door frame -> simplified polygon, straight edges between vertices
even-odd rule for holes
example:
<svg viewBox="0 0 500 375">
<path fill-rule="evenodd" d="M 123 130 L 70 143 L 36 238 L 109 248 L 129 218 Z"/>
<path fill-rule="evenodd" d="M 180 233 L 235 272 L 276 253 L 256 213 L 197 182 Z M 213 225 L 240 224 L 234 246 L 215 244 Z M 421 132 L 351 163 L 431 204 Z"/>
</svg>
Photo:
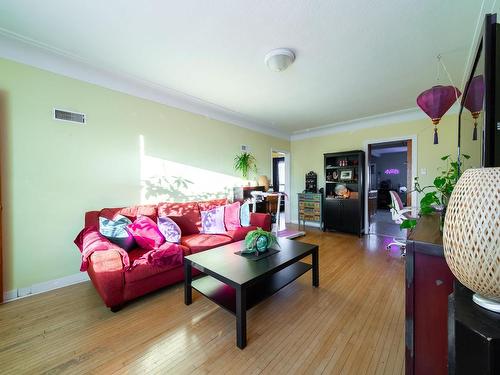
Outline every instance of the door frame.
<svg viewBox="0 0 500 375">
<path fill-rule="evenodd" d="M 273 159 L 272 155 L 274 151 L 275 152 L 284 154 L 285 160 L 285 193 L 287 197 L 285 200 L 285 223 L 291 223 L 291 211 L 290 213 L 291 207 L 291 174 L 290 151 L 275 148 L 271 148 L 270 169 L 270 177 L 272 182 L 273 164 Z"/>
<path fill-rule="evenodd" d="M 411 149 L 411 185 L 407 188 L 411 193 L 411 201 L 413 206 L 418 198 L 418 194 L 414 189 L 414 181 L 417 176 L 418 167 L 417 150 L 417 136 L 416 134 L 404 136 L 365 140 L 364 142 L 363 149 L 365 153 L 365 192 L 364 197 L 365 201 L 364 218 L 364 230 L 365 234 L 369 234 L 368 202 L 368 196 L 370 180 L 369 159 L 369 145 L 391 142 L 404 141 L 411 140 L 412 144 Z"/>
</svg>

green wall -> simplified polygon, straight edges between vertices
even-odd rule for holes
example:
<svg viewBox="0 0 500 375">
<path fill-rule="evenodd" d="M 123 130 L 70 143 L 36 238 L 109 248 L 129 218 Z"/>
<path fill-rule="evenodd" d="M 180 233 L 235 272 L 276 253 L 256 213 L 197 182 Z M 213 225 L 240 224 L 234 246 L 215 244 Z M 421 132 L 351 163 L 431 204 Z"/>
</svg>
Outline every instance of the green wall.
<svg viewBox="0 0 500 375">
<path fill-rule="evenodd" d="M 433 126 L 430 120 L 426 119 L 399 123 L 351 131 L 340 132 L 319 137 L 291 141 L 292 169 L 292 198 L 291 203 L 292 221 L 297 221 L 297 203 L 296 194 L 303 191 L 305 182 L 305 174 L 312 170 L 318 174 L 318 187 L 324 187 L 324 162 L 323 157 L 324 153 L 354 150 L 363 150 L 366 142 L 392 138 L 417 136 L 417 172 L 421 182 L 429 185 L 445 164 L 440 160 L 441 156 L 451 154 L 455 159 L 457 152 L 457 114 L 451 114 L 443 117 L 439 125 L 439 145 L 433 145 Z M 428 170 L 426 175 L 421 174 L 422 169 Z M 475 155 L 475 160 L 479 156 Z"/>
<path fill-rule="evenodd" d="M 289 150 L 290 142 L 208 118 L 6 60 L 0 59 L 0 95 L 4 118 L 1 135 L 4 253 L 4 280 L 6 291 L 78 273 L 80 261 L 79 253 L 72 241 L 82 227 L 84 212 L 89 210 L 165 200 L 184 200 L 222 195 L 234 185 L 241 182 L 232 169 L 233 159 L 242 144 L 249 145 L 257 160 L 260 174 L 270 175 L 271 148 Z M 54 107 L 82 112 L 87 115 L 87 124 L 83 126 L 52 120 L 52 111 Z"/>
</svg>

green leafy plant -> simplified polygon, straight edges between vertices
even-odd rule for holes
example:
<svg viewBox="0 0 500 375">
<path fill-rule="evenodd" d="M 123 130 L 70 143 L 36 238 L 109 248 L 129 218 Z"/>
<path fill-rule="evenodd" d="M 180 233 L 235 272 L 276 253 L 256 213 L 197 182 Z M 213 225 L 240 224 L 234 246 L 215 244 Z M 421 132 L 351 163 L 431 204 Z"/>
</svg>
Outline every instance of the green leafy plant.
<svg viewBox="0 0 500 375">
<path fill-rule="evenodd" d="M 279 248 L 279 244 L 275 235 L 270 232 L 268 232 L 259 227 L 255 230 L 249 232 L 246 236 L 244 242 L 245 246 L 245 250 L 242 251 L 242 253 L 258 253 L 257 247 L 257 243 L 262 236 L 267 240 L 267 248 L 272 247 L 270 246 L 277 245 Z"/>
<path fill-rule="evenodd" d="M 247 152 L 243 152 L 234 158 L 234 170 L 239 171 L 244 179 L 248 179 L 250 171 L 251 172 L 257 173 L 257 169 L 255 157 L 251 153 Z"/>
<path fill-rule="evenodd" d="M 441 161 L 447 161 L 446 169 L 442 170 L 440 175 L 435 178 L 432 185 L 422 187 L 419 182 L 418 177 L 415 178 L 415 191 L 419 193 L 424 194 L 420 201 L 419 214 L 422 215 L 429 215 L 435 211 L 435 206 L 442 206 L 443 210 L 445 211 L 454 188 L 461 174 L 458 161 L 452 159 L 450 155 L 442 156 Z M 416 226 L 417 220 L 415 219 L 405 219 L 400 225 L 400 229 L 410 229 Z M 466 160 L 470 159 L 470 156 L 463 154 L 462 157 Z"/>
</svg>

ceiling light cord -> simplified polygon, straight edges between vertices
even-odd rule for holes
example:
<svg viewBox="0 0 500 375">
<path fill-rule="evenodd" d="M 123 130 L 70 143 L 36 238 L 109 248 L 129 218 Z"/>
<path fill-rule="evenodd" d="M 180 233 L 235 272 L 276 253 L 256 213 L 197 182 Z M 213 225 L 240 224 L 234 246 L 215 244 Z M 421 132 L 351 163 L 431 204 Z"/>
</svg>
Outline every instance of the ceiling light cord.
<svg viewBox="0 0 500 375">
<path fill-rule="evenodd" d="M 458 93 L 458 89 L 453 81 L 450 74 L 445 65 L 441 55 L 438 55 L 437 58 L 439 63 L 443 68 L 450 82 L 455 89 L 455 96 L 458 103 L 459 94 Z"/>
</svg>

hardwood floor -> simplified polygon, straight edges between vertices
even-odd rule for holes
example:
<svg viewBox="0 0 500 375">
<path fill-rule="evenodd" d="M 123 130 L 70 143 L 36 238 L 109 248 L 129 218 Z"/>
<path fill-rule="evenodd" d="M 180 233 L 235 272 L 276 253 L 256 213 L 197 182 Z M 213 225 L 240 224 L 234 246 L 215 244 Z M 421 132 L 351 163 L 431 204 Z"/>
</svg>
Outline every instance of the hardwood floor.
<svg viewBox="0 0 500 375">
<path fill-rule="evenodd" d="M 387 253 L 384 245 L 390 238 L 367 236 L 361 239 L 353 236 L 311 230 L 300 241 L 320 244 L 320 288 L 311 287 L 311 273 L 306 274 L 248 312 L 248 346 L 242 351 L 235 346 L 235 318 L 196 292 L 193 292 L 193 305 L 184 306 L 182 284 L 167 288 L 133 302 L 116 314 L 105 308 L 90 282 L 79 284 L 5 304 L 0 306 L 0 374 L 44 373 L 57 374 L 114 373 L 232 374 L 402 374 L 404 370 L 404 259 L 400 258 L 398 249 Z"/>
</svg>

